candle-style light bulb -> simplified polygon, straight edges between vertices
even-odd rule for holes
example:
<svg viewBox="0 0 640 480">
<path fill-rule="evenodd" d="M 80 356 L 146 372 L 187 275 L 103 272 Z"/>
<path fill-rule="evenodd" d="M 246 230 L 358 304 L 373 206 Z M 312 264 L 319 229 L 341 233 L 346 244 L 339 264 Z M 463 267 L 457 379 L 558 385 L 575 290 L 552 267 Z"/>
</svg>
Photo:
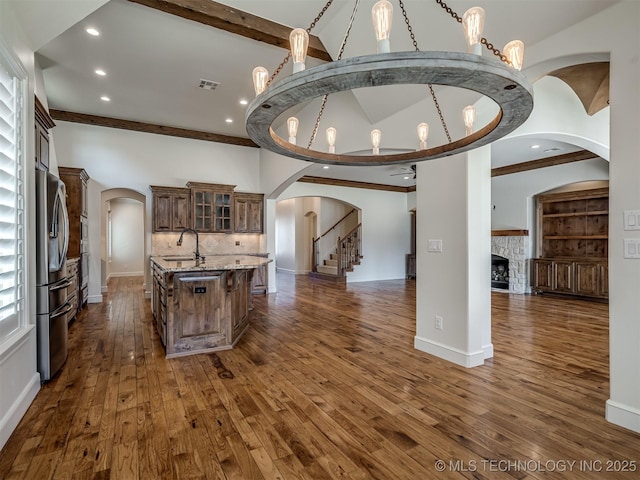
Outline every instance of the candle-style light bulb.
<svg viewBox="0 0 640 480">
<path fill-rule="evenodd" d="M 524 43 L 519 40 L 513 40 L 504 46 L 503 53 L 511 63 L 512 67 L 518 70 L 521 70 L 523 64 L 524 52 Z"/>
<path fill-rule="evenodd" d="M 379 147 L 381 139 L 381 131 L 377 129 L 375 129 L 371 131 L 371 140 L 373 148 L 373 155 L 378 155 L 379 153 Z"/>
<path fill-rule="evenodd" d="M 427 147 L 427 141 L 429 129 L 429 125 L 428 124 L 423 122 L 424 123 L 420 123 L 417 127 L 417 132 L 420 143 L 420 150 L 425 150 Z"/>
<path fill-rule="evenodd" d="M 388 0 L 380 0 L 372 7 L 372 20 L 377 42 L 377 53 L 390 53 L 390 45 L 389 38 L 392 24 L 393 12 L 393 8 L 391 4 Z"/>
<path fill-rule="evenodd" d="M 468 105 L 463 110 L 463 115 L 464 123 L 466 127 L 466 135 L 469 135 L 473 133 L 473 125 L 475 120 L 476 112 L 475 107 Z"/>
<path fill-rule="evenodd" d="M 296 139 L 299 123 L 298 119 L 295 117 L 290 117 L 287 119 L 287 123 L 289 138 L 289 143 L 296 145 Z"/>
<path fill-rule="evenodd" d="M 307 31 L 301 28 L 296 28 L 291 31 L 289 39 L 290 39 L 290 46 L 293 62 L 293 74 L 305 70 L 305 63 L 309 41 L 309 36 Z"/>
<path fill-rule="evenodd" d="M 261 66 L 253 68 L 252 75 L 254 88 L 256 96 L 262 93 L 266 89 L 269 75 L 267 69 Z"/>
<path fill-rule="evenodd" d="M 468 53 L 480 55 L 482 54 L 482 49 L 481 40 L 484 27 L 485 15 L 484 9 L 480 7 L 472 7 L 465 12 L 462 18 L 462 22 L 468 46 Z"/>
<path fill-rule="evenodd" d="M 336 135 L 337 133 L 335 128 L 334 127 L 330 127 L 326 129 L 326 139 L 329 146 L 329 153 L 335 153 L 335 147 Z"/>
</svg>

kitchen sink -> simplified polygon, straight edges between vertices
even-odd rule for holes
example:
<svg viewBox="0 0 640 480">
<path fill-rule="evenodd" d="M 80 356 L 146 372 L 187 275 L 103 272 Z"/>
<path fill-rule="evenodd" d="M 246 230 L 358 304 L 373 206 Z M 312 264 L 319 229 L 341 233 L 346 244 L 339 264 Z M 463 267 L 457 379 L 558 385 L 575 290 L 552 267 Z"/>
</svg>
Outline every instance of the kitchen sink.
<svg viewBox="0 0 640 480">
<path fill-rule="evenodd" d="M 165 256 L 161 258 L 166 261 L 195 261 L 195 257 L 193 256 Z"/>
</svg>

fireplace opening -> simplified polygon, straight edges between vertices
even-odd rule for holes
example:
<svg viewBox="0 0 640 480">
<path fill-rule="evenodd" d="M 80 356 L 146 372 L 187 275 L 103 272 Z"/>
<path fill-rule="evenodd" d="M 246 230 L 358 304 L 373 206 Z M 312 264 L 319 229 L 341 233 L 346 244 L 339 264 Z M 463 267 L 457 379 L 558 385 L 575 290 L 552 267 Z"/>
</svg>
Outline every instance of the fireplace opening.
<svg viewBox="0 0 640 480">
<path fill-rule="evenodd" d="M 492 288 L 504 289 L 509 290 L 509 260 L 506 258 L 498 255 L 492 254 L 491 275 L 491 284 Z"/>
</svg>

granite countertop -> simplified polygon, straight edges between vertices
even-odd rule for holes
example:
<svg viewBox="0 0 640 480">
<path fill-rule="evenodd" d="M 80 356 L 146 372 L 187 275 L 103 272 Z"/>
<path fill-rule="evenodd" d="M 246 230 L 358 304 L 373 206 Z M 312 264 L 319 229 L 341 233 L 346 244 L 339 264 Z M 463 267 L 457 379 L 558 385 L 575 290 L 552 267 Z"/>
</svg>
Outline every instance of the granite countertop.
<svg viewBox="0 0 640 480">
<path fill-rule="evenodd" d="M 273 261 L 273 260 L 265 257 L 248 255 L 205 255 L 205 261 L 200 261 L 196 262 L 192 256 L 152 256 L 151 260 L 155 262 L 159 267 L 167 271 L 177 272 L 186 271 L 217 270 L 225 270 L 248 269 L 256 268 Z"/>
</svg>

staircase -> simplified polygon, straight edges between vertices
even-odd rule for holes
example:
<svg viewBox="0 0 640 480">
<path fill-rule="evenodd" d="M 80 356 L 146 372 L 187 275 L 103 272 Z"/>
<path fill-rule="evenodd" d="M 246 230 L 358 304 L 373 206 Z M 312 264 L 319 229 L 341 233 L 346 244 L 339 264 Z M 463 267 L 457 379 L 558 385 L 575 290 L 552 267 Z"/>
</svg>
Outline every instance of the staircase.
<svg viewBox="0 0 640 480">
<path fill-rule="evenodd" d="M 355 265 L 359 265 L 362 258 L 361 251 L 361 224 L 357 224 L 344 238 L 337 237 L 335 251 L 323 260 L 322 264 L 319 263 L 320 253 L 318 249 L 318 242 L 321 237 L 313 241 L 313 257 L 314 261 L 313 270 L 309 275 L 313 278 L 320 278 L 342 283 L 346 283 L 346 273 L 353 271 Z"/>
</svg>

